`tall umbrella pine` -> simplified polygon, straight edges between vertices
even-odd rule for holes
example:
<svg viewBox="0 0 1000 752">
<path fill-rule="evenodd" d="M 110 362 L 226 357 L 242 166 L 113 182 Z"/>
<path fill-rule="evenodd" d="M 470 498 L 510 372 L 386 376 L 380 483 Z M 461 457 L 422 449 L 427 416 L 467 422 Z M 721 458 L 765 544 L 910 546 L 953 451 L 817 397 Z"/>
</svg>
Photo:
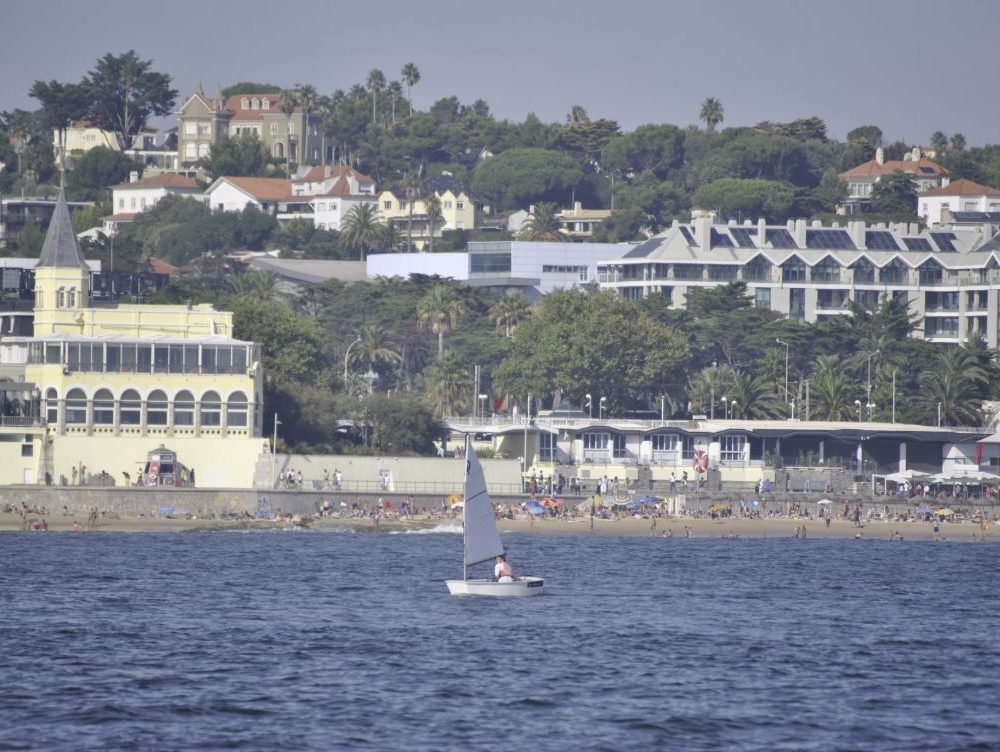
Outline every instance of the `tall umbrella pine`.
<svg viewBox="0 0 1000 752">
<path fill-rule="evenodd" d="M 466 313 L 466 306 L 458 297 L 454 290 L 446 285 L 439 284 L 432 287 L 417 304 L 417 317 L 420 325 L 428 328 L 438 336 L 438 355 L 440 359 L 444 354 L 443 342 L 445 333 L 451 331 Z"/>
</svg>

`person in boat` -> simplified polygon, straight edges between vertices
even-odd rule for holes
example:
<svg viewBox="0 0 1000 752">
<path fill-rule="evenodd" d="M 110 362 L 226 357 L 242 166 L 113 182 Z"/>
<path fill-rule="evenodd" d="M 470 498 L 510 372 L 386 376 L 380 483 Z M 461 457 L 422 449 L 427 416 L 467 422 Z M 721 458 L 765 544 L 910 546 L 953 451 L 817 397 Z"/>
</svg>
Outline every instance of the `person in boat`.
<svg viewBox="0 0 1000 752">
<path fill-rule="evenodd" d="M 514 582 L 514 574 L 513 569 L 506 559 L 506 554 L 499 554 L 495 560 L 495 577 L 497 582 Z"/>
</svg>

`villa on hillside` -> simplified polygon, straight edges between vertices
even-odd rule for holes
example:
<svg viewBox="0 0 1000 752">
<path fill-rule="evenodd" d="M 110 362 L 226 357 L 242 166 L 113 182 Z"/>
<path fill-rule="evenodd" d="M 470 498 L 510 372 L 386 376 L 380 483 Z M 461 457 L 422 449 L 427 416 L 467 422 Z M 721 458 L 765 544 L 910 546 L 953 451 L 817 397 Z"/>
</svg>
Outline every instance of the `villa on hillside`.
<svg viewBox="0 0 1000 752">
<path fill-rule="evenodd" d="M 918 193 L 925 192 L 942 185 L 947 179 L 948 170 L 930 159 L 926 158 L 918 147 L 907 153 L 902 160 L 885 160 L 883 148 L 878 147 L 875 158 L 840 174 L 841 179 L 848 184 L 848 196 L 843 205 L 838 208 L 838 213 L 849 215 L 863 213 L 870 204 L 874 185 L 883 178 L 898 172 L 903 172 L 910 176 Z"/>
</svg>

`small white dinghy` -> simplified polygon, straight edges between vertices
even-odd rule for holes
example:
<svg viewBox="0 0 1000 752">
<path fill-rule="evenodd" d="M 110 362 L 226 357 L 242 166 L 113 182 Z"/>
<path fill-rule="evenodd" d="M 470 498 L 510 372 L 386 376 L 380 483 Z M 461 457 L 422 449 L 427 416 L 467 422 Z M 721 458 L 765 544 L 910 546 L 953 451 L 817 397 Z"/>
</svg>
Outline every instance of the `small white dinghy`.
<svg viewBox="0 0 1000 752">
<path fill-rule="evenodd" d="M 466 460 L 466 478 L 463 514 L 463 580 L 446 580 L 450 594 L 501 597 L 514 597 L 540 595 L 544 593 L 544 580 L 540 577 L 515 577 L 509 581 L 499 582 L 492 579 L 468 579 L 468 567 L 489 561 L 505 552 L 496 523 L 494 509 L 488 494 L 483 470 L 467 435 L 465 452 Z"/>
</svg>

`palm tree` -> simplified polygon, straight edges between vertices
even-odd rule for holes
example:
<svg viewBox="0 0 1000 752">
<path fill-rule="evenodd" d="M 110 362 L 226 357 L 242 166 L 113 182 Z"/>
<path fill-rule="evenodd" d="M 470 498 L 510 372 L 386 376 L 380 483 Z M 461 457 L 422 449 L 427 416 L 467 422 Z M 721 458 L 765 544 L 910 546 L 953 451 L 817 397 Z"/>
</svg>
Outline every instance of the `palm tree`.
<svg viewBox="0 0 1000 752">
<path fill-rule="evenodd" d="M 471 403 L 470 378 L 457 353 L 450 353 L 437 359 L 427 370 L 427 394 L 438 415 L 464 413 Z"/>
<path fill-rule="evenodd" d="M 393 80 L 388 84 L 387 91 L 390 99 L 391 107 L 391 121 L 394 126 L 395 124 L 395 114 L 396 104 L 403 94 L 402 84 L 397 80 Z"/>
<path fill-rule="evenodd" d="M 543 202 L 534 206 L 534 211 L 522 228 L 520 235 L 521 239 L 531 241 L 556 241 L 565 240 L 561 225 L 557 216 L 558 208 L 555 203 Z"/>
<path fill-rule="evenodd" d="M 431 193 L 424 201 L 427 218 L 429 241 L 429 252 L 433 253 L 436 224 L 437 219 L 441 216 L 441 203 L 439 198 L 436 193 Z"/>
<path fill-rule="evenodd" d="M 417 318 L 421 326 L 428 327 L 438 336 L 438 354 L 439 358 L 443 356 L 443 338 L 445 333 L 451 331 L 466 312 L 466 306 L 457 296 L 454 289 L 444 284 L 435 284 L 419 301 L 417 307 Z"/>
<path fill-rule="evenodd" d="M 735 400 L 733 407 L 733 416 L 754 419 L 762 419 L 779 417 L 784 411 L 784 404 L 776 398 L 773 392 L 771 379 L 764 375 L 753 377 L 741 371 L 735 371 L 728 392 L 730 400 Z"/>
<path fill-rule="evenodd" d="M 282 296 L 278 289 L 279 275 L 272 271 L 260 271 L 252 270 L 226 277 L 227 284 L 233 293 L 238 297 L 251 297 L 264 300 L 270 300 Z"/>
<path fill-rule="evenodd" d="M 291 119 L 297 105 L 298 104 L 296 91 L 291 89 L 284 89 L 280 92 L 281 108 L 286 117 L 286 167 L 289 177 L 293 177 L 291 170 L 291 134 L 292 128 Z"/>
<path fill-rule="evenodd" d="M 393 222 L 389 221 L 379 225 L 378 243 L 378 247 L 387 251 L 395 251 L 402 243 L 403 239 L 397 224 Z"/>
<path fill-rule="evenodd" d="M 381 224 L 377 207 L 371 203 L 365 202 L 355 206 L 346 215 L 340 238 L 345 247 L 350 250 L 359 250 L 360 260 L 365 260 L 365 254 L 378 245 Z"/>
<path fill-rule="evenodd" d="M 303 114 L 303 132 L 301 135 L 302 153 L 300 156 L 300 162 L 306 159 L 306 150 L 308 146 L 309 124 L 311 114 L 316 111 L 319 104 L 319 96 L 317 91 L 313 85 L 306 85 L 296 84 L 294 90 L 296 103 L 301 107 Z"/>
<path fill-rule="evenodd" d="M 372 93 L 373 124 L 377 119 L 377 106 L 378 94 L 386 85 L 386 80 L 384 75 L 381 70 L 375 68 L 370 71 L 367 78 L 367 89 Z"/>
<path fill-rule="evenodd" d="M 418 83 L 421 77 L 418 68 L 412 63 L 406 63 L 401 70 L 401 75 L 407 87 L 407 97 L 409 105 L 409 114 L 412 115 L 412 87 Z"/>
<path fill-rule="evenodd" d="M 939 418 L 942 425 L 978 424 L 982 417 L 980 411 L 981 401 L 976 394 L 987 379 L 986 371 L 968 348 L 949 348 L 938 352 L 935 364 L 922 372 L 918 378 L 919 390 L 913 401 L 923 414 L 924 419 L 929 422 Z"/>
<path fill-rule="evenodd" d="M 840 357 L 825 355 L 816 358 L 809 382 L 810 386 L 811 417 L 833 421 L 851 420 L 854 410 L 854 397 L 858 392 L 858 386 L 848 375 L 844 361 Z"/>
<path fill-rule="evenodd" d="M 724 109 L 720 101 L 713 97 L 708 97 L 702 102 L 700 113 L 700 119 L 705 122 L 706 128 L 706 132 L 710 134 L 714 133 L 716 126 L 724 120 Z"/>
<path fill-rule="evenodd" d="M 494 321 L 498 331 L 502 330 L 505 338 L 512 339 L 518 326 L 531 315 L 531 307 L 523 294 L 516 290 L 508 289 L 503 296 L 492 305 L 489 311 L 490 318 Z"/>
<path fill-rule="evenodd" d="M 370 373 L 377 373 L 381 365 L 393 365 L 401 362 L 402 358 L 399 352 L 392 348 L 388 332 L 381 326 L 377 324 L 366 324 L 360 329 L 359 340 L 350 353 L 350 362 L 359 364 Z"/>
</svg>

